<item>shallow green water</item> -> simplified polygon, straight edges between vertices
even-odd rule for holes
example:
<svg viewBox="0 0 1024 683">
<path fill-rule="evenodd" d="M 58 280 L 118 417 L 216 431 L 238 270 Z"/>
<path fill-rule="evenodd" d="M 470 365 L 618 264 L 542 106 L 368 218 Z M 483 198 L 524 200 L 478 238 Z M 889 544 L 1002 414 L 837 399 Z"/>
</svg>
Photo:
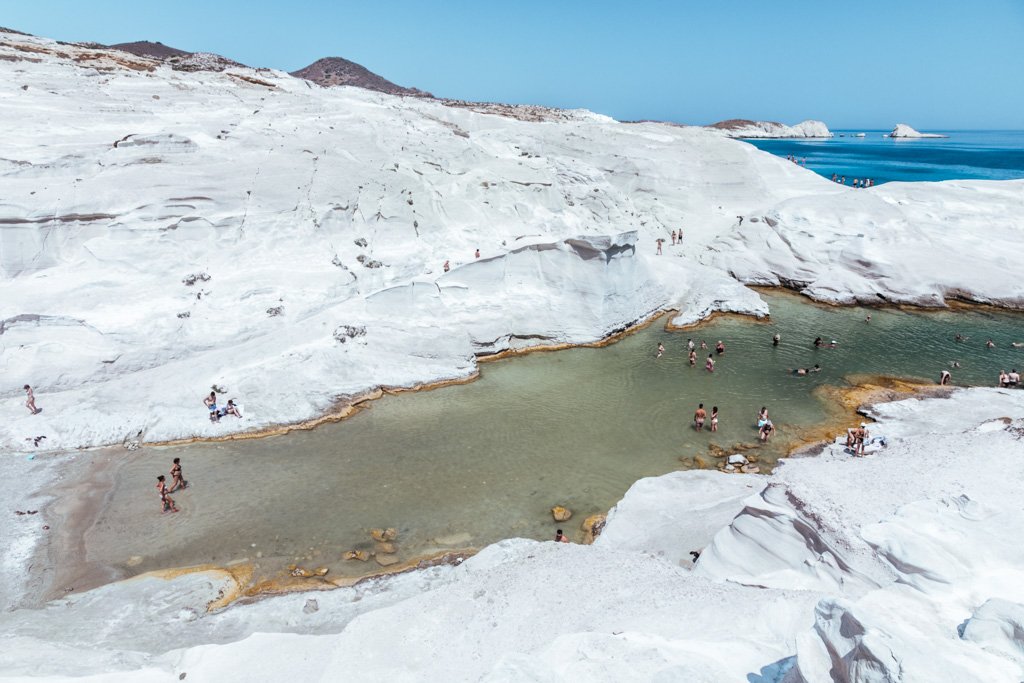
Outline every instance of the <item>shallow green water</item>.
<svg viewBox="0 0 1024 683">
<path fill-rule="evenodd" d="M 383 398 L 349 420 L 272 439 L 143 450 L 122 467 L 107 509 L 86 537 L 90 561 L 122 568 L 127 573 L 207 562 L 223 563 L 260 554 L 260 572 L 271 574 L 290 562 L 330 566 L 332 574 L 357 574 L 376 569 L 376 563 L 342 562 L 340 553 L 351 548 L 372 548 L 368 528 L 398 527 L 400 558 L 452 547 L 479 546 L 511 536 L 550 538 L 559 525 L 576 535 L 585 515 L 609 510 L 636 479 L 692 466 L 692 459 L 714 443 L 724 447 L 756 439 L 755 419 L 760 405 L 767 405 L 780 433 L 758 452 L 761 462 L 772 462 L 790 446 L 799 429 L 824 420 L 828 408 L 811 394 L 821 384 L 842 385 L 846 375 L 871 373 L 936 380 L 941 369 L 951 370 L 955 384 L 994 384 L 1000 368 L 1024 367 L 1024 349 L 1010 348 L 1010 341 L 1024 341 L 1023 315 L 997 312 L 913 312 L 819 307 L 789 295 L 769 294 L 770 323 L 723 317 L 691 332 L 666 332 L 659 322 L 608 347 L 534 354 L 482 365 L 482 378 L 471 384 Z M 179 455 L 194 486 L 175 495 L 181 514 L 158 515 L 152 481 Z M 690 425 L 698 402 L 720 407 L 720 431 L 696 433 Z M 709 342 L 694 369 L 689 366 L 684 349 L 688 337 Z M 703 370 L 703 361 L 720 338 L 728 346 L 712 374 Z M 554 524 L 548 511 L 553 504 L 565 504 L 576 513 L 570 523 Z M 807 377 L 795 377 L 787 369 L 819 363 L 823 371 Z M 835 349 L 814 349 L 814 336 L 840 341 Z M 654 358 L 659 341 L 667 348 L 663 358 Z M 142 557 L 130 570 L 124 565 L 130 556 Z M 957 332 L 970 336 L 966 343 L 953 341 Z M 770 341 L 776 331 L 783 337 L 777 348 Z M 997 349 L 984 348 L 987 337 L 997 342 Z"/>
</svg>

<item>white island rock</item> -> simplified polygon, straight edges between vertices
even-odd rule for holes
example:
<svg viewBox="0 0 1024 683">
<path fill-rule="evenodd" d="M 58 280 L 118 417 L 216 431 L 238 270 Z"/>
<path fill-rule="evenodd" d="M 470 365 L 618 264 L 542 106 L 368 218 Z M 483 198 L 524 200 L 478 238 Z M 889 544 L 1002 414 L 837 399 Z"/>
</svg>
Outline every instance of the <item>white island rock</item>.
<svg viewBox="0 0 1024 683">
<path fill-rule="evenodd" d="M 832 138 L 833 134 L 824 122 L 816 120 L 806 120 L 800 123 L 790 126 L 775 121 L 756 121 L 740 119 L 733 119 L 716 123 L 706 127 L 732 138 Z"/>
<path fill-rule="evenodd" d="M 896 125 L 894 129 L 886 136 L 892 138 L 946 138 L 949 136 L 938 134 L 926 133 L 922 133 L 907 125 L 901 123 Z"/>
</svg>

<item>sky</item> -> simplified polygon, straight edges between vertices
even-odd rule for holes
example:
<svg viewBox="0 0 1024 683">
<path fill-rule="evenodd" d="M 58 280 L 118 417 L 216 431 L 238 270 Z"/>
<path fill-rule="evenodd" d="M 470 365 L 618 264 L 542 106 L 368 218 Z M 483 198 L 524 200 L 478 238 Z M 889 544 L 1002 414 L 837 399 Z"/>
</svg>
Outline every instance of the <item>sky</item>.
<svg viewBox="0 0 1024 683">
<path fill-rule="evenodd" d="M 293 71 L 327 55 L 348 58 L 401 85 L 417 87 L 442 97 L 589 109 L 623 120 L 653 119 L 700 125 L 734 117 L 795 123 L 808 118 L 823 120 L 833 129 L 890 129 L 899 121 L 923 130 L 1024 129 L 1024 0 L 838 0 L 698 0 L 613 2 L 565 0 L 389 1 L 362 2 L 231 0 L 220 1 L 128 2 L 108 0 L 0 0 L 0 25 L 60 40 L 112 43 L 151 39 L 183 50 L 215 52 L 244 63 Z"/>
</svg>

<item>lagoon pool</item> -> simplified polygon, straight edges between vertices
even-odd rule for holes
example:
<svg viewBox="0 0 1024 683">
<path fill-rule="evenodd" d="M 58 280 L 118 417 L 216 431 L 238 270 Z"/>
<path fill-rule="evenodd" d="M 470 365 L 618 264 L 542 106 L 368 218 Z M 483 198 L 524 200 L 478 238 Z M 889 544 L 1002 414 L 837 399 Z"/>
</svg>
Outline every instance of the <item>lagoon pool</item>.
<svg viewBox="0 0 1024 683">
<path fill-rule="evenodd" d="M 470 384 L 384 397 L 346 420 L 279 437 L 116 452 L 120 464 L 113 489 L 85 535 L 86 562 L 124 577 L 154 569 L 249 559 L 255 561 L 257 577 L 276 577 L 289 563 L 329 567 L 332 576 L 365 574 L 379 569 L 377 563 L 341 560 L 347 549 L 374 549 L 369 528 L 396 527 L 400 560 L 453 548 L 478 547 L 508 537 L 551 538 L 559 525 L 578 539 L 580 522 L 589 514 L 608 511 L 637 479 L 695 466 L 695 458 L 714 464 L 709 448 L 755 443 L 757 409 L 766 404 L 779 430 L 775 440 L 754 450 L 764 470 L 815 425 L 835 417 L 835 411 L 815 388 L 844 385 L 852 374 L 883 374 L 935 382 L 941 369 L 950 369 L 955 385 L 994 385 L 999 370 L 1024 367 L 1024 350 L 1009 345 L 1024 340 L 1023 314 L 975 309 L 932 312 L 819 306 L 789 293 L 763 293 L 772 310 L 769 322 L 722 316 L 689 331 L 665 331 L 663 319 L 609 346 L 538 353 L 481 364 L 481 378 Z M 181 457 L 191 488 L 174 494 L 181 513 L 160 515 L 154 486 L 156 474 L 166 473 L 173 457 Z M 692 369 L 684 351 L 689 337 L 727 344 L 713 374 L 702 369 L 707 350 Z M 699 402 L 720 407 L 720 431 L 695 433 L 691 418 Z M 549 509 L 559 503 L 574 511 L 571 522 L 554 523 Z M 818 364 L 822 372 L 796 378 L 788 369 Z M 840 342 L 834 349 L 815 349 L 811 343 L 817 335 Z M 663 358 L 655 358 L 659 342 L 667 348 Z M 776 332 L 782 336 L 778 348 L 770 342 Z M 989 337 L 998 348 L 985 349 Z M 970 338 L 955 342 L 957 332 Z"/>
</svg>

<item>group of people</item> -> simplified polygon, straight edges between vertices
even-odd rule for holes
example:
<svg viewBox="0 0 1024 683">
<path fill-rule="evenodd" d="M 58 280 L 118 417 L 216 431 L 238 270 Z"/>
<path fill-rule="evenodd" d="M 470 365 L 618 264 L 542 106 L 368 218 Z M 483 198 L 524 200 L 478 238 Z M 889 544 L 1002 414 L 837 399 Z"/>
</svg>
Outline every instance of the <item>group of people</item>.
<svg viewBox="0 0 1024 683">
<path fill-rule="evenodd" d="M 232 415 L 241 418 L 242 416 L 238 407 L 235 403 L 233 399 L 228 399 L 226 406 L 218 406 L 216 392 L 212 390 L 209 395 L 203 401 L 209 412 L 209 418 L 211 422 L 219 422 L 220 418 L 228 415 Z"/>
<path fill-rule="evenodd" d="M 707 414 L 703 403 L 699 403 L 698 409 L 694 413 L 694 426 L 697 432 L 702 431 L 707 418 Z M 710 429 L 711 432 L 716 432 L 718 427 L 719 413 L 717 406 L 713 406 L 711 414 Z"/>
<path fill-rule="evenodd" d="M 179 512 L 174 501 L 169 494 L 177 490 L 186 488 L 189 484 L 183 477 L 180 458 L 175 457 L 169 473 L 172 477 L 172 482 L 170 487 L 167 486 L 164 475 L 157 476 L 157 482 L 156 487 L 160 497 L 162 512 Z"/>
<path fill-rule="evenodd" d="M 860 178 L 854 178 L 852 184 L 853 188 L 866 188 L 873 187 L 875 183 L 874 179 L 870 178 L 858 179 Z M 833 172 L 831 179 L 835 183 L 846 185 L 846 175 L 840 176 Z"/>
<path fill-rule="evenodd" d="M 787 155 L 786 159 L 796 164 L 806 166 L 806 157 L 799 159 L 793 155 Z"/>
<path fill-rule="evenodd" d="M 672 230 L 671 235 L 671 242 L 672 246 L 681 245 L 683 238 L 683 229 Z M 656 255 L 663 255 L 663 244 L 665 239 L 660 237 L 655 239 L 656 245 Z"/>
<path fill-rule="evenodd" d="M 1009 374 L 1004 370 L 1000 370 L 998 385 L 1004 388 L 1017 388 L 1020 384 L 1020 376 L 1016 368 L 1013 368 Z"/>
</svg>

